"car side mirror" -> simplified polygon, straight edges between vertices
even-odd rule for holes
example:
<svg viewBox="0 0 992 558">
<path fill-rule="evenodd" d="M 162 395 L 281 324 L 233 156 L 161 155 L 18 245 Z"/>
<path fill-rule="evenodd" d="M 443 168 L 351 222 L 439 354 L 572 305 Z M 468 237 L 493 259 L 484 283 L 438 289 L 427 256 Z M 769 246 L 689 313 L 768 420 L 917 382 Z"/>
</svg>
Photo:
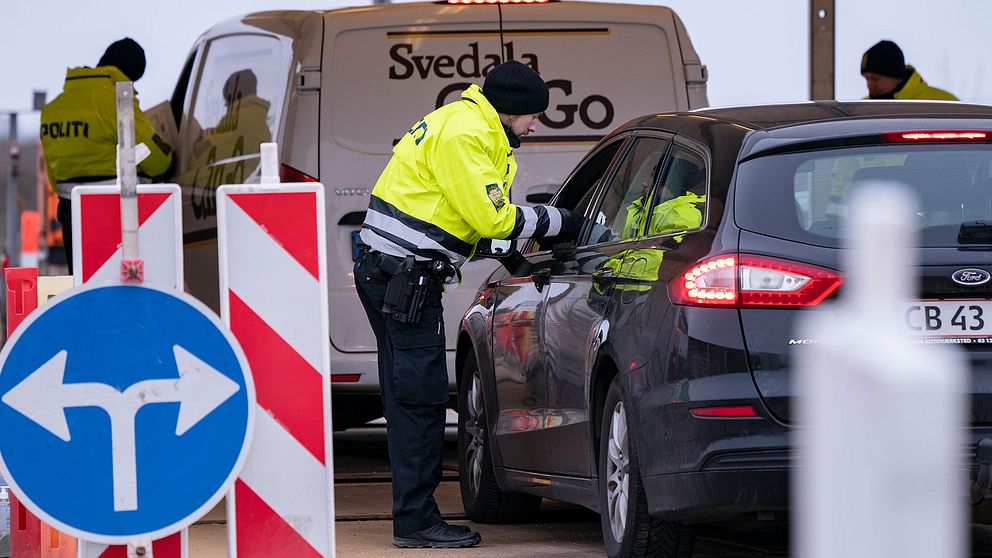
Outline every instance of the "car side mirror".
<svg viewBox="0 0 992 558">
<path fill-rule="evenodd" d="M 514 239 L 507 240 L 491 239 L 481 239 L 476 246 L 474 257 L 477 258 L 502 259 L 517 251 L 516 240 Z"/>
</svg>

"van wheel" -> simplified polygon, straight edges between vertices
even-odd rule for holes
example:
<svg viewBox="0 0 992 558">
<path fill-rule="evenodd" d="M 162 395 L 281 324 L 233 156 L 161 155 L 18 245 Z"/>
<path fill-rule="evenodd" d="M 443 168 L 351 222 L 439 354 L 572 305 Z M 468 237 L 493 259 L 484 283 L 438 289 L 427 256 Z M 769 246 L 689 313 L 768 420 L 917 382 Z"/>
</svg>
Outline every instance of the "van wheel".
<svg viewBox="0 0 992 558">
<path fill-rule="evenodd" d="M 482 381 L 474 354 L 469 354 L 463 367 L 458 393 L 458 448 L 459 480 L 462 500 L 466 515 L 473 521 L 481 523 L 508 523 L 525 522 L 534 519 L 541 505 L 541 498 L 533 495 L 510 493 L 502 491 L 496 481 L 490 449 L 490 440 L 482 396 Z"/>
<path fill-rule="evenodd" d="M 601 428 L 599 464 L 599 492 L 601 525 L 607 554 L 610 558 L 654 557 L 669 558 L 690 558 L 694 545 L 694 535 L 690 527 L 683 524 L 655 519 L 649 515 L 641 477 L 635 439 L 629 433 L 629 405 L 622 377 L 618 375 L 612 382 L 605 401 Z"/>
</svg>

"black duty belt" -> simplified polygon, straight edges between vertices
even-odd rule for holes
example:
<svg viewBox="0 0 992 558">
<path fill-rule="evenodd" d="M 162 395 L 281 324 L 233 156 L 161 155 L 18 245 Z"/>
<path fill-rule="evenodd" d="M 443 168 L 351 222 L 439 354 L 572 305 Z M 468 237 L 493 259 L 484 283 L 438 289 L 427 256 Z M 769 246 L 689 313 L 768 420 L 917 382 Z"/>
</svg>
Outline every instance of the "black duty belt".
<svg viewBox="0 0 992 558">
<path fill-rule="evenodd" d="M 367 258 L 366 262 L 369 267 L 389 276 L 394 276 L 402 271 L 406 262 L 406 258 L 383 253 L 363 244 L 359 244 L 359 258 Z M 413 269 L 426 271 L 437 275 L 442 281 L 454 275 L 455 271 L 453 266 L 445 260 L 437 259 L 428 261 L 415 261 L 412 266 Z"/>
</svg>

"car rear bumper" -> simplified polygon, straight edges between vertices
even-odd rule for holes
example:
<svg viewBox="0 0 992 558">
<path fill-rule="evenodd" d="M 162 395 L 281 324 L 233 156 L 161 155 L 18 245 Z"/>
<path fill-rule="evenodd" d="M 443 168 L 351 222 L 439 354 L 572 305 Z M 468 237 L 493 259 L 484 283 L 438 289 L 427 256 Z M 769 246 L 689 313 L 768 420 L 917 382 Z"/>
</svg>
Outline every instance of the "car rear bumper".
<svg viewBox="0 0 992 558">
<path fill-rule="evenodd" d="M 706 470 L 693 472 L 647 476 L 642 479 L 650 513 L 657 518 L 693 523 L 730 520 L 760 513 L 773 513 L 775 519 L 784 519 L 789 507 L 790 474 L 793 469 L 787 451 L 775 451 L 734 452 L 707 461 Z M 973 522 L 992 524 L 992 490 L 986 488 L 984 498 L 972 493 L 970 505 Z M 975 449 L 972 445 L 966 451 L 969 485 L 974 487 L 979 474 L 979 465 L 976 461 Z"/>
<path fill-rule="evenodd" d="M 650 513 L 657 518 L 689 522 L 727 520 L 759 512 L 785 512 L 788 508 L 789 469 L 775 469 L 759 470 L 743 470 L 709 471 L 651 476 L 642 478 Z"/>
</svg>

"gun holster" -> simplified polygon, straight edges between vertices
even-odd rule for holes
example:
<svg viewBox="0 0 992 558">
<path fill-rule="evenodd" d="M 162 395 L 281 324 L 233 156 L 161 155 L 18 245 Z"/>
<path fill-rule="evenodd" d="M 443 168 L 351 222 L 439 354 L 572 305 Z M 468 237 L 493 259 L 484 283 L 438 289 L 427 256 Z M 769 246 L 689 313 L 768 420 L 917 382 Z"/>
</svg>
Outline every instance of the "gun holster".
<svg viewBox="0 0 992 558">
<path fill-rule="evenodd" d="M 392 276 L 387 283 L 382 311 L 385 317 L 404 323 L 414 324 L 419 323 L 429 290 L 432 286 L 433 278 L 428 267 L 421 265 L 417 265 L 413 256 L 408 256 L 400 262 L 393 271 L 383 265 L 383 271 Z"/>
</svg>

